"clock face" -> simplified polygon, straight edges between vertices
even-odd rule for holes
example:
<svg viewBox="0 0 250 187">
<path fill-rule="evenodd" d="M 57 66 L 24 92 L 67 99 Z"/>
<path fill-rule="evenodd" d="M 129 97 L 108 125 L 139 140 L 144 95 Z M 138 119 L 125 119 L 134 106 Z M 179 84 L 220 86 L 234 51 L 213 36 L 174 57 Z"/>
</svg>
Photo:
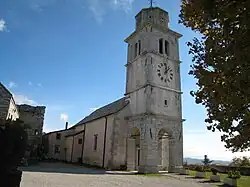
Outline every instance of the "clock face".
<svg viewBox="0 0 250 187">
<path fill-rule="evenodd" d="M 169 83 L 173 80 L 173 71 L 168 63 L 164 62 L 160 63 L 157 67 L 157 74 L 162 82 Z"/>
</svg>

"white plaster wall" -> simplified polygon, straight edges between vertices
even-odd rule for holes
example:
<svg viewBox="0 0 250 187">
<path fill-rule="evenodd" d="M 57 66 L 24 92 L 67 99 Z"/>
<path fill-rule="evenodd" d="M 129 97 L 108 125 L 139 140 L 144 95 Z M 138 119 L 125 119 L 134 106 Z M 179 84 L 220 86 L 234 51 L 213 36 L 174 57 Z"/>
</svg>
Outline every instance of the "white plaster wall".
<svg viewBox="0 0 250 187">
<path fill-rule="evenodd" d="M 66 145 L 66 140 L 65 136 L 69 133 L 73 131 L 72 130 L 68 130 L 66 131 L 62 131 L 51 133 L 47 136 L 49 136 L 48 141 L 49 139 L 49 155 L 48 153 L 49 158 L 60 160 L 64 161 L 65 160 L 65 148 L 67 148 L 67 152 L 70 151 L 70 152 L 71 155 L 71 148 L 69 151 L 69 148 L 67 143 Z M 55 146 L 58 145 L 60 146 L 60 153 L 55 153 Z M 56 139 L 56 134 L 59 133 L 61 134 L 61 139 L 59 140 Z M 67 154 L 69 153 L 66 153 Z"/>
<path fill-rule="evenodd" d="M 15 120 L 19 118 L 19 114 L 18 109 L 14 101 L 13 96 L 10 100 L 8 112 L 7 117 L 7 119 L 10 119 Z"/>
<path fill-rule="evenodd" d="M 78 141 L 80 139 L 83 139 L 83 133 L 81 133 L 73 137 L 74 138 L 73 151 L 72 162 L 78 162 L 78 157 L 79 159 L 82 155 L 82 152 L 83 140 L 82 140 L 82 144 L 79 144 Z M 72 144 L 71 147 L 72 149 Z"/>
<path fill-rule="evenodd" d="M 85 142 L 83 154 L 83 162 L 87 164 L 94 165 L 96 165 L 102 167 L 103 155 L 104 147 L 105 121 L 105 117 L 98 119 L 90 122 L 86 124 L 85 129 Z M 109 115 L 111 116 L 107 116 L 108 121 L 107 124 L 107 133 L 106 140 L 111 139 L 114 120 L 114 115 Z M 111 142 L 110 141 L 106 141 L 106 145 L 105 164 L 105 168 L 108 164 L 108 160 L 110 160 L 111 152 L 110 154 L 111 146 Z M 94 135 L 96 134 L 98 135 L 97 144 L 97 150 L 94 150 Z"/>
<path fill-rule="evenodd" d="M 69 136 L 71 137 L 67 137 L 65 141 L 65 146 L 67 150 L 66 151 L 66 160 L 67 162 L 71 162 L 72 149 L 73 141 L 73 136 Z"/>
</svg>

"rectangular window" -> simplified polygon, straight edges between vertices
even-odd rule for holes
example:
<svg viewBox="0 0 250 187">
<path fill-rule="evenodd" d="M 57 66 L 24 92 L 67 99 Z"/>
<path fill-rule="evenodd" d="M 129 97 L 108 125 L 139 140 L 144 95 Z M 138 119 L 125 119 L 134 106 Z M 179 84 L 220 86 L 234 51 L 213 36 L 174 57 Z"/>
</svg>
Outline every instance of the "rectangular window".
<svg viewBox="0 0 250 187">
<path fill-rule="evenodd" d="M 38 130 L 36 128 L 34 131 L 34 135 L 38 135 Z"/>
<path fill-rule="evenodd" d="M 94 151 L 98 150 L 97 149 L 97 143 L 98 135 L 96 133 L 94 136 Z"/>
<path fill-rule="evenodd" d="M 165 41 L 165 54 L 169 55 L 169 42 L 167 41 Z"/>
<path fill-rule="evenodd" d="M 82 144 L 82 139 L 80 139 L 82 138 L 78 139 L 78 144 Z"/>
<path fill-rule="evenodd" d="M 163 39 L 160 39 L 159 42 L 159 53 L 162 54 L 163 54 Z"/>
<path fill-rule="evenodd" d="M 60 153 L 60 146 L 59 145 L 55 145 L 55 154 L 58 153 Z"/>
<path fill-rule="evenodd" d="M 135 44 L 134 59 L 135 57 L 136 59 L 138 47 L 138 43 Z"/>
<path fill-rule="evenodd" d="M 166 99 L 164 102 L 165 107 L 166 106 L 168 106 L 168 101 Z"/>
<path fill-rule="evenodd" d="M 59 133 L 56 134 L 56 139 L 59 140 L 61 139 L 61 134 Z"/>
<path fill-rule="evenodd" d="M 141 41 L 139 40 L 138 42 L 139 46 L 139 50 L 138 54 L 140 55 L 141 53 Z"/>
</svg>

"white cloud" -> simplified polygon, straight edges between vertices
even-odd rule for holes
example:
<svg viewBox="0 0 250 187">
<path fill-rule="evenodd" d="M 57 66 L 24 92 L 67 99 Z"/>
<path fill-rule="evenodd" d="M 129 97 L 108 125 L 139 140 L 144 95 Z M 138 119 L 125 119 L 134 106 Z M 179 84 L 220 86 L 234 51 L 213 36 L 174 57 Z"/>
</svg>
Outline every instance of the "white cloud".
<svg viewBox="0 0 250 187">
<path fill-rule="evenodd" d="M 127 13 L 131 11 L 134 0 L 111 0 L 107 1 L 99 0 L 88 0 L 89 4 L 89 10 L 93 13 L 96 20 L 100 23 L 103 21 L 103 18 L 107 12 L 110 8 L 114 10 L 121 10 Z"/>
<path fill-rule="evenodd" d="M 37 86 L 42 87 L 42 84 L 38 83 Z"/>
<path fill-rule="evenodd" d="M 6 24 L 5 19 L 4 21 L 1 17 L 0 20 L 0 32 L 6 30 Z"/>
<path fill-rule="evenodd" d="M 134 0 L 111 0 L 111 6 L 112 4 L 115 9 L 120 9 L 125 11 L 126 12 L 130 12 L 132 8 L 132 6 L 134 2 Z"/>
<path fill-rule="evenodd" d="M 60 119 L 66 122 L 68 119 L 68 115 L 64 113 L 63 113 L 61 114 L 60 115 Z"/>
<path fill-rule="evenodd" d="M 17 84 L 12 81 L 10 81 L 8 85 L 8 88 L 12 88 L 17 87 Z"/>
<path fill-rule="evenodd" d="M 33 105 L 37 105 L 37 101 L 36 103 L 35 101 L 30 99 L 26 96 L 22 95 L 17 95 L 13 94 L 14 99 L 17 104 L 24 104 Z"/>
<path fill-rule="evenodd" d="M 185 128 L 184 130 L 184 156 L 187 157 L 195 157 L 199 158 L 200 156 L 202 159 L 205 154 L 209 156 L 210 159 L 223 160 L 230 160 L 234 157 L 245 156 L 250 156 L 250 152 L 245 152 L 233 153 L 229 151 L 225 148 L 223 143 L 221 141 L 220 136 L 221 136 L 220 132 L 214 132 L 203 130 L 205 131 L 185 131 Z"/>
<path fill-rule="evenodd" d="M 31 87 L 33 84 L 32 82 L 28 82 L 28 83 Z"/>
</svg>

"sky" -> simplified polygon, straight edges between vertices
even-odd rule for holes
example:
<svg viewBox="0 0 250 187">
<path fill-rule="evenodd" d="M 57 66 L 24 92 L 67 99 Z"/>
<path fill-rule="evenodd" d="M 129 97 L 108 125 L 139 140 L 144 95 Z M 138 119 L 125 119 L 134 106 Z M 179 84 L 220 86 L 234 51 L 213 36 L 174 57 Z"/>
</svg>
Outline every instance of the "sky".
<svg viewBox="0 0 250 187">
<path fill-rule="evenodd" d="M 71 126 L 75 124 L 97 108 L 109 103 L 123 96 L 125 89 L 125 67 L 127 55 L 127 46 L 123 40 L 135 30 L 135 21 L 134 17 L 141 9 L 149 6 L 147 0 L 24 0 L 20 1 L 14 0 L 1 0 L 0 7 L 0 80 L 13 94 L 18 104 L 45 105 L 46 109 L 44 131 L 48 132 L 64 128 L 67 120 Z M 183 123 L 184 131 L 184 157 L 202 158 L 205 154 L 212 159 L 230 160 L 235 156 L 250 156 L 249 152 L 233 154 L 225 149 L 220 140 L 220 133 L 207 131 L 205 122 L 206 112 L 202 106 L 195 104 L 194 99 L 190 95 L 190 91 L 196 89 L 196 80 L 188 74 L 192 63 L 186 43 L 198 34 L 178 23 L 180 7 L 180 0 L 173 1 L 157 0 L 155 6 L 159 6 L 169 12 L 170 18 L 170 28 L 184 35 L 180 40 L 180 58 L 182 62 L 181 66 L 183 118 L 187 120 Z"/>
</svg>

